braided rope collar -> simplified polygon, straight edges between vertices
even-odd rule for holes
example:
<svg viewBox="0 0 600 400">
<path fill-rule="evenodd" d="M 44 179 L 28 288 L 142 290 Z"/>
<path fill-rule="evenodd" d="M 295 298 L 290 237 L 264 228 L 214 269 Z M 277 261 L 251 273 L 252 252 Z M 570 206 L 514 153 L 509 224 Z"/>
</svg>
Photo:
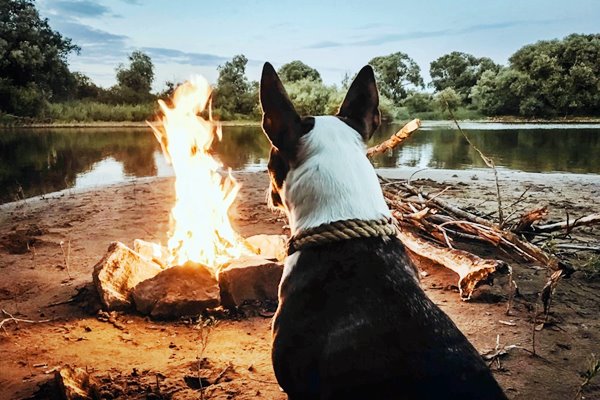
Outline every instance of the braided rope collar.
<svg viewBox="0 0 600 400">
<path fill-rule="evenodd" d="M 288 241 L 287 246 L 287 252 L 288 256 L 301 249 L 326 244 L 352 239 L 359 238 L 390 237 L 396 235 L 397 229 L 390 219 L 369 220 L 352 219 L 336 221 L 304 230 L 291 237 Z"/>
</svg>

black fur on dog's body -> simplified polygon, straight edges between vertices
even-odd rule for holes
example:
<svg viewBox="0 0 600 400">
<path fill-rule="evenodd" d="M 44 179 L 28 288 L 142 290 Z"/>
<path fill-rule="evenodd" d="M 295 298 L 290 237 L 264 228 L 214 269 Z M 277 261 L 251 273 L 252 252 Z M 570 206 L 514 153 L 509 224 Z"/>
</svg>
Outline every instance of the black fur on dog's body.
<svg viewBox="0 0 600 400">
<path fill-rule="evenodd" d="M 413 267 L 407 257 L 403 245 L 396 239 L 367 238 L 350 240 L 303 250 L 289 276 L 280 284 L 280 306 L 274 320 L 273 363 L 278 381 L 291 400 L 303 399 L 505 399 L 504 395 L 478 353 L 454 324 L 425 294 L 419 285 Z"/>
<path fill-rule="evenodd" d="M 507 399 L 478 353 L 454 324 L 425 294 L 419 284 L 416 271 L 399 239 L 378 237 L 346 240 L 302 249 L 288 258 L 280 286 L 278 310 L 274 318 L 272 360 L 277 380 L 291 400 L 414 399 Z M 368 215 L 371 206 L 378 213 L 389 214 L 372 169 L 357 146 L 352 160 L 343 160 L 343 154 L 334 154 L 338 149 L 328 150 L 327 157 L 335 158 L 334 175 L 323 175 L 327 166 L 308 162 L 302 138 L 317 131 L 314 119 L 298 116 L 272 66 L 266 63 L 261 80 L 261 103 L 263 107 L 263 128 L 273 146 L 269 163 L 271 182 L 271 202 L 296 218 L 301 209 L 305 215 L 318 215 L 316 210 L 329 207 L 328 211 L 346 209 L 366 192 L 374 196 L 361 198 L 372 205 L 351 211 Z M 372 68 L 364 67 L 352 84 L 337 116 L 349 126 L 342 131 L 351 140 L 358 140 L 357 134 L 367 141 L 379 124 L 378 95 Z M 347 170 L 346 180 L 358 175 L 358 165 L 361 172 L 370 169 L 370 187 L 354 181 L 354 197 L 336 198 L 330 194 L 310 192 L 317 182 L 305 179 L 325 179 L 321 183 L 339 184 Z M 289 187 L 294 179 L 304 179 L 301 193 Z M 300 228 L 297 219 L 290 223 L 293 231 Z M 333 131 L 320 130 L 323 140 Z M 335 130 L 344 124 L 328 122 Z M 302 171 L 299 176 L 292 177 L 293 172 Z"/>
</svg>

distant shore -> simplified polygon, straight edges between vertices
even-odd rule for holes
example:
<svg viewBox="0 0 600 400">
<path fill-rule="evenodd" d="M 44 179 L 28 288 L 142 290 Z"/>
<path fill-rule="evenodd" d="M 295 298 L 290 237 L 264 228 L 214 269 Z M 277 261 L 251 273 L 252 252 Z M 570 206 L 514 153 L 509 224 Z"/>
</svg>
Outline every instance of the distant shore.
<svg viewBox="0 0 600 400">
<path fill-rule="evenodd" d="M 91 122 L 50 122 L 23 124 L 8 126 L 4 126 L 0 125 L 0 129 L 23 128 L 100 128 L 104 127 L 109 128 L 146 128 L 148 124 L 144 121 L 93 121 Z M 524 124 L 600 124 L 600 117 L 579 117 L 548 119 L 535 118 L 531 119 L 515 117 L 491 117 L 485 119 L 461 120 L 461 122 L 478 123 L 484 124 L 489 123 Z M 221 126 L 259 126 L 261 121 L 243 120 L 238 120 L 234 121 L 221 121 Z M 447 119 L 422 119 L 425 121 L 452 121 Z M 407 121 L 393 121 L 392 123 L 400 124 Z"/>
</svg>

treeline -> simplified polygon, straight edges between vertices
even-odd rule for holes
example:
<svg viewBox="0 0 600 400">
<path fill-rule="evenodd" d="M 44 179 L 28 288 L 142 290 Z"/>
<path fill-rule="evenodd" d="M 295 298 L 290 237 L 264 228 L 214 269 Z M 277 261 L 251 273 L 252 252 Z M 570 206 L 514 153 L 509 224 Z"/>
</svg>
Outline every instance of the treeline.
<svg viewBox="0 0 600 400">
<path fill-rule="evenodd" d="M 489 58 L 458 52 L 447 54 L 430 63 L 431 82 L 426 86 L 419 67 L 406 53 L 398 52 L 369 60 L 376 73 L 381 94 L 381 108 L 384 118 L 394 120 L 416 117 L 433 119 L 444 118 L 444 110 L 451 109 L 458 118 L 476 118 L 484 116 L 514 116 L 547 118 L 600 115 L 600 34 L 572 34 L 561 40 L 542 41 L 522 47 L 510 57 L 507 66 L 498 65 Z M 82 73 L 70 71 L 67 61 L 69 55 L 79 53 L 79 47 L 49 26 L 48 20 L 40 17 L 33 0 L 0 0 L 0 121 L 26 118 L 51 121 L 138 121 L 150 118 L 156 109 L 156 99 L 170 95 L 176 86 L 176 82 L 167 82 L 159 93 L 153 92 L 154 66 L 149 56 L 139 50 L 131 53 L 126 64 L 119 65 L 115 71 L 116 84 L 109 88 L 100 87 Z M 214 114 L 223 120 L 259 119 L 258 82 L 247 80 L 246 71 L 248 60 L 244 55 L 237 55 L 217 68 L 219 73 L 213 98 Z M 297 60 L 283 65 L 278 71 L 294 103 L 301 114 L 325 114 L 335 112 L 352 78 L 347 74 L 339 85 L 326 85 L 317 70 Z"/>
</svg>

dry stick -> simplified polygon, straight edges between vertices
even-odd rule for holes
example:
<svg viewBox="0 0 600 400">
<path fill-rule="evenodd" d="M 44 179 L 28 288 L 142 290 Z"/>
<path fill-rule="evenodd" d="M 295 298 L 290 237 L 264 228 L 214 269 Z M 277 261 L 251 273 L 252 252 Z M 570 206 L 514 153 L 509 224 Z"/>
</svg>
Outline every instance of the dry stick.
<svg viewBox="0 0 600 400">
<path fill-rule="evenodd" d="M 600 224 L 600 214 L 596 213 L 577 219 L 570 224 L 568 219 L 565 221 L 544 225 L 539 225 L 534 227 L 534 232 L 552 232 L 564 229 L 569 232 L 574 228 L 578 226 L 590 225 L 595 224 Z"/>
<path fill-rule="evenodd" d="M 4 310 L 2 310 L 2 313 L 8 316 L 10 318 L 6 318 L 1 321 L 0 322 L 0 328 L 4 328 L 3 327 L 6 322 L 14 321 L 17 326 L 19 322 L 28 323 L 42 323 L 51 321 L 51 319 L 41 320 L 36 321 L 32 320 L 31 320 L 16 318 L 11 314 Z"/>
<path fill-rule="evenodd" d="M 379 144 L 369 148 L 367 151 L 367 157 L 369 158 L 375 155 L 383 153 L 396 147 L 401 143 L 405 141 L 414 132 L 419 129 L 421 125 L 421 121 L 418 119 L 414 119 L 405 125 L 398 131 L 385 141 Z"/>
<path fill-rule="evenodd" d="M 479 154 L 481 158 L 487 166 L 493 169 L 495 180 L 497 196 L 499 225 L 501 229 L 504 225 L 504 221 L 500 189 L 497 170 L 493 160 L 482 153 L 482 151 L 475 146 L 461 128 L 452 111 L 446 101 L 446 105 L 451 117 L 456 125 L 458 129 L 463 136 L 467 141 L 472 148 Z"/>
</svg>

